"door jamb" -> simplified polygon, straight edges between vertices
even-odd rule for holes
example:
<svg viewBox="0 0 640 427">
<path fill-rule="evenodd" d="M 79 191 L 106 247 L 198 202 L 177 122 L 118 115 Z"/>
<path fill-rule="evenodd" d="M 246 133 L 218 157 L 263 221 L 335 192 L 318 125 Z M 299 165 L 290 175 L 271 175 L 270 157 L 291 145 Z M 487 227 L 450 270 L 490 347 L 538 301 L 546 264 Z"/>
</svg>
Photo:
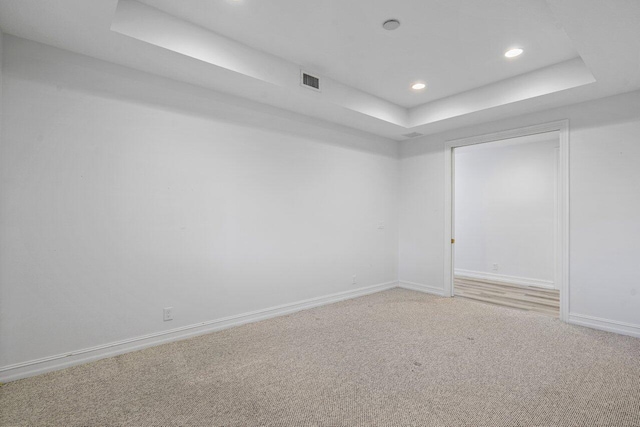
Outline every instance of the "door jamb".
<svg viewBox="0 0 640 427">
<path fill-rule="evenodd" d="M 445 141 L 445 190 L 444 257 L 444 296 L 453 296 L 453 258 L 454 244 L 452 240 L 455 236 L 454 231 L 454 212 L 453 208 L 454 196 L 454 178 L 453 149 L 459 147 L 555 131 L 559 131 L 559 148 L 560 154 L 558 176 L 559 197 L 558 206 L 558 236 L 556 243 L 556 269 L 557 273 L 555 279 L 560 292 L 560 320 L 568 323 L 569 311 L 569 121 L 567 119 L 558 121 L 464 138 Z"/>
</svg>

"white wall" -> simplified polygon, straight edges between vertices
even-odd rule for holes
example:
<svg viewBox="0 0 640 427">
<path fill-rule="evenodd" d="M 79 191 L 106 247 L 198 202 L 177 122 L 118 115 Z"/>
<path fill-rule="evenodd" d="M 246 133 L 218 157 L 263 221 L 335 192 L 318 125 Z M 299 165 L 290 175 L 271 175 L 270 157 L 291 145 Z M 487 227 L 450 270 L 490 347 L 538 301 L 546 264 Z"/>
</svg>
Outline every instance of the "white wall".
<svg viewBox="0 0 640 427">
<path fill-rule="evenodd" d="M 3 113 L 2 115 L 3 109 L 2 104 L 3 94 L 2 90 L 3 86 L 3 40 L 4 36 L 0 27 L 0 145 L 2 142 L 2 137 L 3 117 Z"/>
<path fill-rule="evenodd" d="M 436 290 L 443 291 L 444 251 L 444 142 L 449 140 L 564 119 L 570 119 L 570 321 L 640 336 L 640 265 L 637 261 L 640 257 L 640 134 L 640 90 L 595 101 L 425 137 L 403 143 L 401 150 L 400 250 L 399 276 L 401 281 L 427 285 Z"/>
<path fill-rule="evenodd" d="M 2 46 L 2 115 L 0 155 L 0 378 L 10 377 L 9 365 L 35 369 L 66 355 L 130 340 L 265 308 L 377 284 L 393 283 L 399 278 L 443 291 L 444 140 L 567 118 L 571 119 L 571 320 L 635 334 L 640 323 L 639 267 L 640 247 L 640 168 L 640 92 L 404 142 L 399 162 L 395 143 L 337 126 L 5 35 Z M 162 307 L 174 306 L 175 321 L 162 322 Z M 355 272 L 358 284 L 350 283 Z"/>
<path fill-rule="evenodd" d="M 5 35 L 3 97 L 4 116 L 0 152 L 0 368 L 275 306 L 397 280 L 397 237 L 398 149 L 397 143 L 172 81 Z M 162 308 L 173 306 L 175 320 L 163 323 Z"/>
<path fill-rule="evenodd" d="M 554 287 L 555 276 L 555 247 L 557 167 L 559 136 L 556 132 L 455 148 L 455 268 L 456 274 L 510 281 L 519 284 L 531 284 Z"/>
</svg>

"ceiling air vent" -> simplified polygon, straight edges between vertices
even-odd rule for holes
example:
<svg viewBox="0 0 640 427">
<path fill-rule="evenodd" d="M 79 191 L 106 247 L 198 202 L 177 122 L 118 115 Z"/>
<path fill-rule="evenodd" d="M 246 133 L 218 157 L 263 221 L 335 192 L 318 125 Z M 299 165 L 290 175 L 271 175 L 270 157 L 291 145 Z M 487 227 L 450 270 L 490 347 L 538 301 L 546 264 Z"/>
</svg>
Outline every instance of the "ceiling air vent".
<svg viewBox="0 0 640 427">
<path fill-rule="evenodd" d="M 408 138 L 413 138 L 418 137 L 424 135 L 422 134 L 417 132 L 414 132 L 410 133 L 401 135 Z"/>
<path fill-rule="evenodd" d="M 303 71 L 301 71 L 301 84 L 306 87 L 310 88 L 317 91 L 320 91 L 320 81 L 318 77 L 310 75 L 311 74 L 306 73 Z"/>
</svg>

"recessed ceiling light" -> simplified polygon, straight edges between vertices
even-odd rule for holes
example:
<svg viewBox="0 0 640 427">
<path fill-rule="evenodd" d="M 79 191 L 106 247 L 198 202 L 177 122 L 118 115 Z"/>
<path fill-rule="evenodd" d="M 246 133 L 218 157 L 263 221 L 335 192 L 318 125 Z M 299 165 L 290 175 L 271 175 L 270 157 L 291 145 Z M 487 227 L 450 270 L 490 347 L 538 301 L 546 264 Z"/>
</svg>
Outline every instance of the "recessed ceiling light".
<svg viewBox="0 0 640 427">
<path fill-rule="evenodd" d="M 523 49 L 519 48 L 514 48 L 505 52 L 504 56 L 508 58 L 513 58 L 518 56 L 522 54 L 523 53 Z"/>
<path fill-rule="evenodd" d="M 411 87 L 412 89 L 417 90 L 421 90 L 426 88 L 426 84 L 424 83 L 414 83 Z"/>
<path fill-rule="evenodd" d="M 389 30 L 389 31 L 397 29 L 400 25 L 400 22 L 396 19 L 390 19 L 386 21 L 382 25 L 385 30 Z"/>
</svg>

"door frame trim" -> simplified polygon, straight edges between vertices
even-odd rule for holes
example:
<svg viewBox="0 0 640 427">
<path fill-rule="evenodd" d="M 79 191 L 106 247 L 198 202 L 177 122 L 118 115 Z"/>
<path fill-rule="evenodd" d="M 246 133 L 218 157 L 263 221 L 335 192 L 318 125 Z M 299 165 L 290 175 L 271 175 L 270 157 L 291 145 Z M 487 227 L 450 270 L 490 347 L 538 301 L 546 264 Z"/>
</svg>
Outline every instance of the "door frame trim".
<svg viewBox="0 0 640 427">
<path fill-rule="evenodd" d="M 455 237 L 454 226 L 454 186 L 453 182 L 455 170 L 453 148 L 478 144 L 555 131 L 559 132 L 559 151 L 558 184 L 559 188 L 557 214 L 558 219 L 556 245 L 556 283 L 560 293 L 560 320 L 568 323 L 570 310 L 569 289 L 569 181 L 569 153 L 569 119 L 557 121 L 469 137 L 445 141 L 445 163 L 444 167 L 445 181 L 444 264 L 444 295 L 453 297 L 453 255 L 454 247 L 451 239 Z"/>
</svg>

